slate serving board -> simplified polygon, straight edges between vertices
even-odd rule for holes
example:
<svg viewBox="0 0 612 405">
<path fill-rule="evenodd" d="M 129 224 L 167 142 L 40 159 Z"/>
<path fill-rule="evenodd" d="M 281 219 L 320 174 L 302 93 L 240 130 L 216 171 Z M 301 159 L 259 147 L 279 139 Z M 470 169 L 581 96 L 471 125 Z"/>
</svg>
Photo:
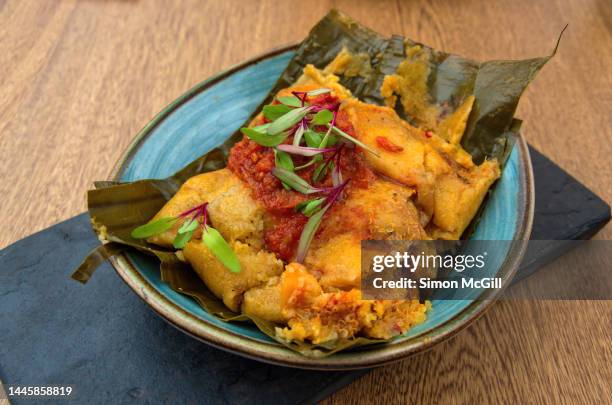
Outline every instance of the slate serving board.
<svg viewBox="0 0 612 405">
<path fill-rule="evenodd" d="M 154 314 L 115 274 L 107 263 L 97 271 L 91 282 L 83 287 L 68 277 L 88 251 L 98 244 L 85 213 L 15 243 L 0 252 L 0 380 L 6 385 L 72 385 L 74 390 L 68 403 L 115 404 L 140 402 L 149 403 L 273 403 L 277 404 L 314 403 L 368 372 L 364 370 L 347 372 L 321 372 L 290 369 L 261 363 L 218 350 L 185 335 Z M 584 239 L 591 236 L 610 220 L 610 208 L 607 204 L 537 151 L 531 149 L 536 189 L 536 206 L 532 239 Z M 544 253 L 529 251 L 516 279 L 523 278 L 563 253 L 563 249 L 557 245 Z M 12 404 L 59 403 L 59 399 L 39 400 L 11 397 Z"/>
</svg>

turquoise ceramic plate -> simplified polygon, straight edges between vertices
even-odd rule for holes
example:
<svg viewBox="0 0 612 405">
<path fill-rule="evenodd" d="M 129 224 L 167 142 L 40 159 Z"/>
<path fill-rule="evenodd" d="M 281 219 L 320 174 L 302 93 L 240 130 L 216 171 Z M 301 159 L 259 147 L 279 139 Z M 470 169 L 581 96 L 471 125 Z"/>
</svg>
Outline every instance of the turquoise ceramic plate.
<svg viewBox="0 0 612 405">
<path fill-rule="evenodd" d="M 426 322 L 410 330 L 407 335 L 400 337 L 389 343 L 343 352 L 324 358 L 315 359 L 303 357 L 272 340 L 251 324 L 223 322 L 209 314 L 190 298 L 174 291 L 160 280 L 157 261 L 135 251 L 113 259 L 113 265 L 119 274 L 137 294 L 167 321 L 194 337 L 221 348 L 259 360 L 302 368 L 341 369 L 368 367 L 400 359 L 408 355 L 424 350 L 456 333 L 480 315 L 491 302 L 492 296 L 485 296 L 478 300 L 433 301 L 433 308 Z M 112 176 L 114 180 L 131 181 L 148 178 L 165 178 L 226 139 L 246 120 L 268 93 L 294 53 L 294 47 L 288 47 L 262 56 L 244 63 L 201 83 L 172 103 L 152 120 L 138 135 L 116 167 Z M 477 239 L 496 240 L 511 240 L 506 250 L 498 255 L 498 276 L 509 280 L 520 262 L 530 232 L 533 213 L 533 186 L 530 162 L 525 143 L 521 138 L 511 156 L 474 235 Z"/>
</svg>

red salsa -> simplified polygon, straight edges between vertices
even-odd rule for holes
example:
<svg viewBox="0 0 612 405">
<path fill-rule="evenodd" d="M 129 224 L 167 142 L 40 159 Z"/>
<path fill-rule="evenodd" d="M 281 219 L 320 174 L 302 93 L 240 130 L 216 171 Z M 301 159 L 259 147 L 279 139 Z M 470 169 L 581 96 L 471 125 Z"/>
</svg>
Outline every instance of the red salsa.
<svg viewBox="0 0 612 405">
<path fill-rule="evenodd" d="M 309 219 L 301 213 L 295 211 L 295 206 L 302 201 L 317 197 L 317 195 L 308 196 L 292 190 L 286 190 L 278 179 L 272 174 L 272 170 L 275 166 L 274 152 L 272 148 L 262 146 L 245 136 L 241 141 L 234 145 L 230 152 L 228 163 L 228 168 L 249 186 L 255 199 L 263 205 L 269 214 L 270 218 L 270 224 L 265 224 L 264 237 L 267 249 L 276 253 L 278 257 L 286 261 L 291 260 L 295 255 L 297 244 L 304 226 Z M 347 145 L 340 152 L 339 165 L 344 180 L 351 179 L 348 187 L 367 188 L 376 177 L 366 165 L 362 153 L 351 145 Z M 296 172 L 315 187 L 331 187 L 332 181 L 329 173 L 318 183 L 311 183 L 315 164 Z M 340 110 L 335 124 L 342 130 L 354 137 L 354 130 L 348 119 L 347 114 Z M 327 93 L 308 100 L 311 105 L 315 104 L 324 106 L 339 102 L 336 98 Z M 307 163 L 310 158 L 298 156 L 293 156 L 294 164 L 298 166 Z M 325 153 L 324 158 L 330 157 L 334 152 Z M 288 137 L 286 143 L 292 143 L 292 137 Z M 262 117 L 258 123 L 267 122 Z"/>
</svg>

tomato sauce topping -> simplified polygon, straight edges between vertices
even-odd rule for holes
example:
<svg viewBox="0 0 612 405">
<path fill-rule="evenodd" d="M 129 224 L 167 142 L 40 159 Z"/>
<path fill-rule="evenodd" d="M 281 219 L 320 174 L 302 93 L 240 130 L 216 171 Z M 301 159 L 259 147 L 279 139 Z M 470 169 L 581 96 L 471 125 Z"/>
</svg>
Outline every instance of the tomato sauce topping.
<svg viewBox="0 0 612 405">
<path fill-rule="evenodd" d="M 309 199 L 319 197 L 319 195 L 305 195 L 292 190 L 286 190 L 280 181 L 272 173 L 275 163 L 274 152 L 272 148 L 262 146 L 245 136 L 242 140 L 235 144 L 229 153 L 228 168 L 249 186 L 255 199 L 261 203 L 269 214 L 271 221 L 265 226 L 264 237 L 267 249 L 276 253 L 280 259 L 288 261 L 294 257 L 298 242 L 303 228 L 309 218 L 294 210 L 296 204 Z M 344 146 L 339 154 L 339 164 L 343 179 L 350 179 L 346 192 L 352 187 L 367 188 L 376 176 L 366 164 L 362 154 L 352 144 Z M 332 180 L 329 172 L 318 184 L 312 183 L 312 176 L 316 165 L 312 165 L 296 173 L 315 187 L 332 187 Z M 329 94 L 324 94 L 307 100 L 311 105 L 332 106 L 338 102 L 337 98 Z M 339 128 L 354 137 L 354 130 L 346 113 L 340 110 L 336 122 Z M 308 162 L 310 158 L 293 155 L 293 159 L 296 167 Z M 324 155 L 325 159 L 330 158 L 333 152 L 329 152 Z M 257 124 L 267 121 L 263 118 L 259 118 Z M 292 136 L 284 142 L 292 143 Z M 323 128 L 316 129 L 324 132 Z"/>
</svg>

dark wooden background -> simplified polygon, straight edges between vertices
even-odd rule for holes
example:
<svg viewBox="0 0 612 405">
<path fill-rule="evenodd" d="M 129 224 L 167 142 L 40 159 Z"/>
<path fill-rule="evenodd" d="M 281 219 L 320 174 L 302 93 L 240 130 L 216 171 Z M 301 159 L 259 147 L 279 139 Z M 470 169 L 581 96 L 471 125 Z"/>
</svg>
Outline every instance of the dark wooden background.
<svg viewBox="0 0 612 405">
<path fill-rule="evenodd" d="M 399 1 L 267 1 L 63 0 L 0 0 L 0 223 L 0 247 L 85 210 L 85 191 L 95 179 L 104 179 L 136 132 L 169 102 L 200 81 L 221 70 L 273 48 L 301 40 L 313 24 L 334 6 L 384 34 L 399 33 L 438 48 L 478 59 L 525 58 L 549 54 L 563 25 L 570 23 L 558 53 L 525 94 L 518 111 L 526 139 L 610 203 L 612 199 L 612 40 L 612 4 L 609 0 Z M 383 403 L 488 402 L 602 403 L 612 401 L 612 304 L 608 301 L 540 301 L 536 302 L 500 302 L 465 332 L 428 352 L 379 369 L 330 397 L 328 403 L 367 403 L 375 399 Z M 611 239 L 612 227 L 608 225 L 597 238 Z"/>
</svg>

